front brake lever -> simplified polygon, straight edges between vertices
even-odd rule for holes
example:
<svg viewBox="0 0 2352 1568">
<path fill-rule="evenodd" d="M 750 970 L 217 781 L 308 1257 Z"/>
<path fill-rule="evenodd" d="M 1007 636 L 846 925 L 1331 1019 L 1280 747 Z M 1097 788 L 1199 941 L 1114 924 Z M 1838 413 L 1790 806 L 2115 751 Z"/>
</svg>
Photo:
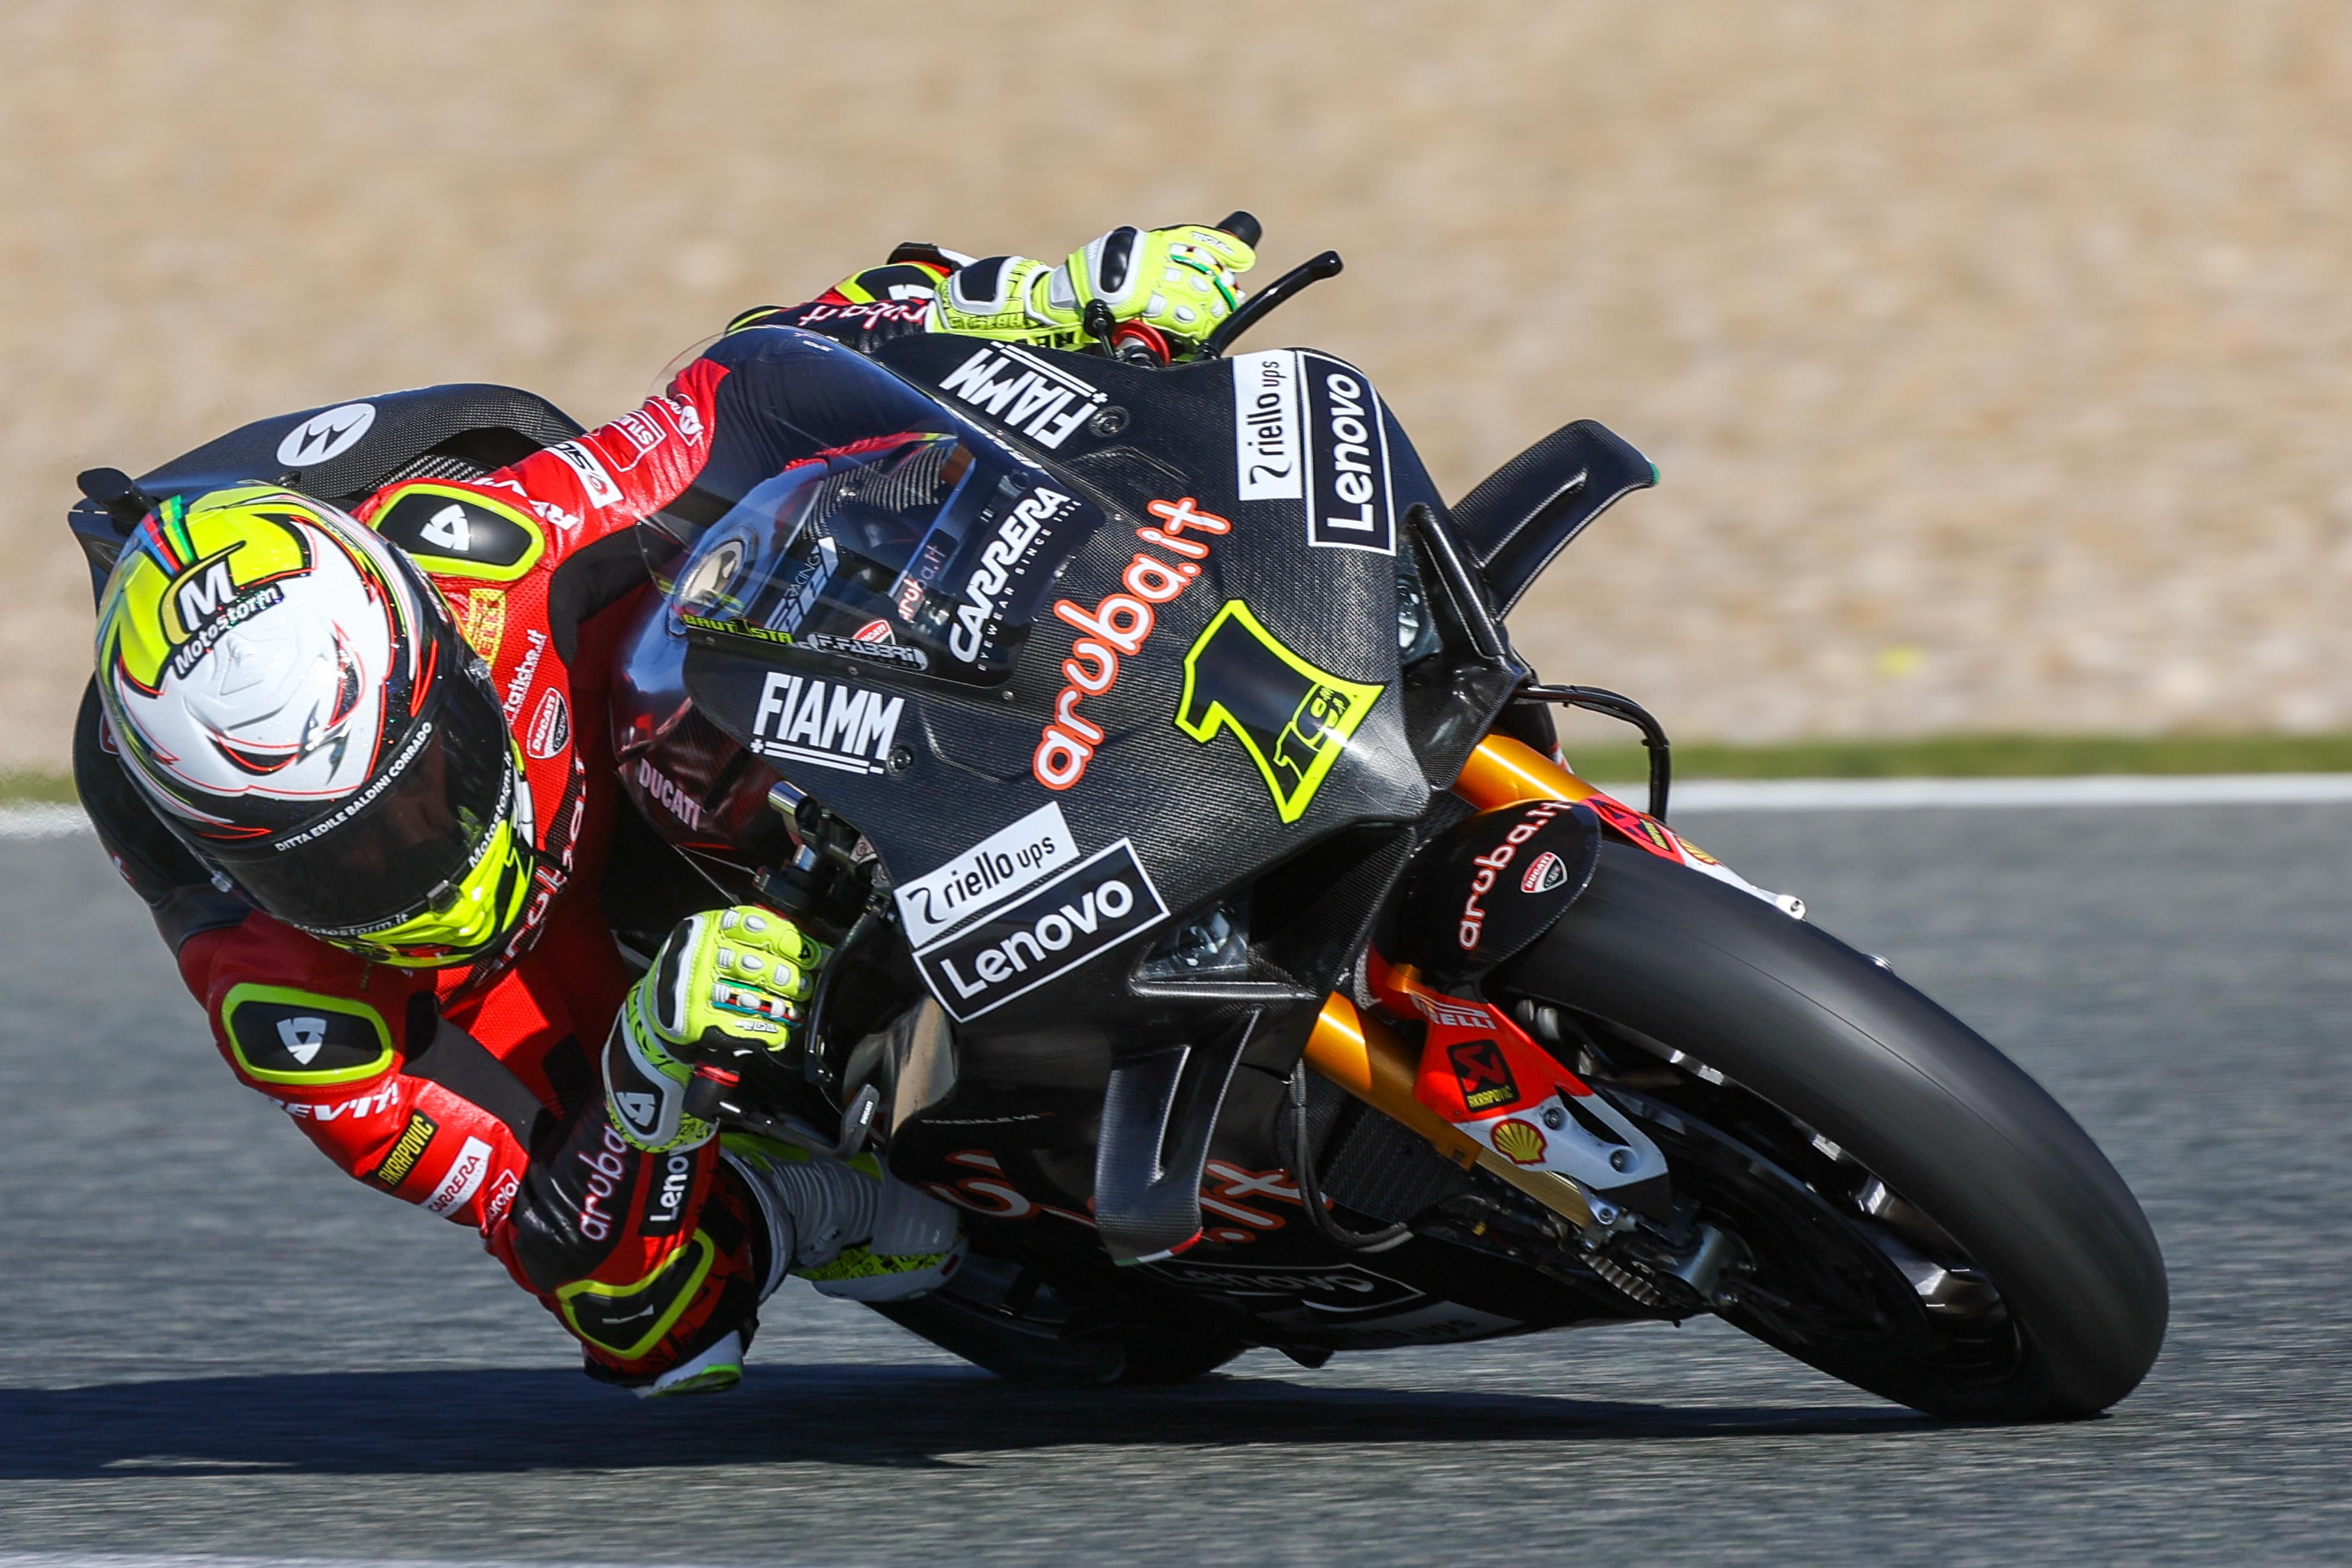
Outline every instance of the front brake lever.
<svg viewBox="0 0 2352 1568">
<path fill-rule="evenodd" d="M 1337 250 L 1327 250 L 1287 272 L 1254 295 L 1202 341 L 1198 353 L 1201 359 L 1219 358 L 1233 341 L 1275 308 L 1312 283 L 1339 275 L 1345 265 Z"/>
</svg>

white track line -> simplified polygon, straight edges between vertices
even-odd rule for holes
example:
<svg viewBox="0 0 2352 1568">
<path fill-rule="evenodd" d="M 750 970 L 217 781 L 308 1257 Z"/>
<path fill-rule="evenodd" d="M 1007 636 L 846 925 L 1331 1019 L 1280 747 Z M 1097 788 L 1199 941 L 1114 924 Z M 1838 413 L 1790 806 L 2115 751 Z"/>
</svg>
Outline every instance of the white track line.
<svg viewBox="0 0 2352 1568">
<path fill-rule="evenodd" d="M 1874 810 L 2095 807 L 2352 801 L 2352 773 L 2274 773 L 2203 776 L 2097 776 L 2038 779 L 1948 779 L 1696 780 L 1673 788 L 1669 802 L 1672 812 Z M 1646 800 L 1646 783 L 1603 786 L 1616 798 L 1639 806 Z"/>
<path fill-rule="evenodd" d="M 0 1568 L 623 1568 L 622 1564 L 510 1560 L 396 1559 L 375 1557 L 362 1559 L 296 1557 L 193 1555 L 174 1553 L 119 1553 L 68 1552 L 21 1553 L 0 1552 Z"/>
<path fill-rule="evenodd" d="M 2324 802 L 2352 802 L 2352 773 L 2274 773 L 2198 776 L 2096 776 L 2036 779 L 1941 779 L 1696 780 L 1674 787 L 1670 802 L 1673 812 L 1839 810 L 1932 808 L 1961 809 Z M 79 807 L 58 804 L 0 806 L 0 840 L 54 838 L 89 831 L 89 824 Z M 1615 798 L 1639 806 L 1646 800 L 1646 783 L 1619 782 L 1601 786 Z"/>
<path fill-rule="evenodd" d="M 0 805 L 0 840 L 60 837 L 90 831 L 88 820 L 78 806 L 62 804 Z M 0 1557 L 0 1566 L 7 1561 Z"/>
</svg>

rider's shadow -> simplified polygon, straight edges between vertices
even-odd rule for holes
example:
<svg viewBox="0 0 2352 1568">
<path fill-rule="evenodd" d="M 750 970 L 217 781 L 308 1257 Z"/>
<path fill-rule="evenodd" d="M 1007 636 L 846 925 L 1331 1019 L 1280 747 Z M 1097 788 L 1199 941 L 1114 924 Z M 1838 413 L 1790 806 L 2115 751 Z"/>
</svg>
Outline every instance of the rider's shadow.
<svg viewBox="0 0 2352 1568">
<path fill-rule="evenodd" d="M 1214 1446 L 1610 1440 L 1870 1433 L 1929 1426 L 1925 1417 L 1891 1406 L 1677 1406 L 1477 1391 L 1420 1392 L 1328 1386 L 1267 1378 L 1213 1378 L 1173 1389 L 1071 1389 L 1011 1385 L 963 1368 L 758 1366 L 733 1396 L 644 1404 L 564 1370 L 398 1372 L 236 1376 L 109 1384 L 65 1389 L 0 1389 L 0 1479 L 271 1472 L 345 1475 L 625 1468 L 809 1461 L 897 1468 L 954 1464 L 963 1455 L 1105 1442 Z"/>
</svg>

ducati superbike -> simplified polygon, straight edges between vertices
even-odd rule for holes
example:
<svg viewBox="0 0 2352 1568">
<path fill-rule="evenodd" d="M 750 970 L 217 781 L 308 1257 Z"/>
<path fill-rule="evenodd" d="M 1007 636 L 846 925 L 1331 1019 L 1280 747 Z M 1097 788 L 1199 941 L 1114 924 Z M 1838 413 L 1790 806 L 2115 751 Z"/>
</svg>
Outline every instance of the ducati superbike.
<svg viewBox="0 0 2352 1568">
<path fill-rule="evenodd" d="M 730 1124 L 846 1155 L 865 1152 L 967 1214 L 971 1251 L 942 1290 L 875 1309 L 952 1353 L 1006 1376 L 1096 1384 L 1183 1380 L 1263 1346 L 1314 1367 L 1336 1354 L 1712 1314 L 1837 1378 L 1936 1416 L 2002 1421 L 2088 1415 L 2125 1396 L 2155 1360 L 2167 1318 L 2163 1260 L 2135 1197 L 2083 1130 L 2023 1071 L 1892 970 L 1807 922 L 1799 901 L 1750 884 L 1669 825 L 1670 751 L 1650 716 L 1615 693 L 1540 682 L 1512 644 L 1508 618 L 1539 572 L 1606 507 L 1656 477 L 1634 447 L 1591 420 L 1563 426 L 1449 506 L 1365 371 L 1313 348 L 1231 352 L 1236 338 L 1339 261 L 1328 252 L 1257 294 L 1192 355 L 1100 315 L 1067 350 L 918 334 L 865 357 L 791 328 L 758 329 L 790 368 L 759 471 L 707 476 L 642 529 L 654 582 L 621 649 L 614 753 L 642 819 L 613 851 L 615 926 L 646 953 L 677 915 L 720 902 L 763 901 L 838 945 L 798 1044 L 707 1071 L 695 1096 Z M 358 493 L 398 473 L 487 467 L 578 428 L 529 394 L 474 386 L 393 394 L 321 494 Z M 1654 762 L 1645 810 L 1613 800 L 1561 765 L 1550 711 L 1591 707 L 1641 726 Z M 255 425 L 139 481 L 156 495 L 268 447 L 300 414 Z M 76 517 L 96 561 L 106 518 Z"/>
</svg>

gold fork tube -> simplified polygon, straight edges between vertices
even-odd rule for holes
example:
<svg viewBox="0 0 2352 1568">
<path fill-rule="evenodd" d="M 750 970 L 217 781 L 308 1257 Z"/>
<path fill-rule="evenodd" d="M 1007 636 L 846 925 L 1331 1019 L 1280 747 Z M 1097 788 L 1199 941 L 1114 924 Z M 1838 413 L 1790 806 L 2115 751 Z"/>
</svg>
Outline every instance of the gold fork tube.
<svg viewBox="0 0 2352 1568">
<path fill-rule="evenodd" d="M 1593 1218 L 1582 1193 L 1573 1183 L 1555 1174 L 1521 1168 L 1459 1130 L 1420 1102 L 1413 1091 L 1419 1065 L 1412 1050 L 1378 1021 L 1362 1016 L 1350 1000 L 1335 993 L 1327 999 L 1305 1050 L 1307 1061 L 1322 1076 L 1425 1139 L 1445 1157 L 1462 1167 L 1482 1166 L 1583 1229 Z"/>
<path fill-rule="evenodd" d="M 1533 748 L 1509 737 L 1489 735 L 1477 744 L 1454 785 L 1454 791 L 1483 810 L 1533 800 L 1580 800 L 1601 792 Z"/>
</svg>

